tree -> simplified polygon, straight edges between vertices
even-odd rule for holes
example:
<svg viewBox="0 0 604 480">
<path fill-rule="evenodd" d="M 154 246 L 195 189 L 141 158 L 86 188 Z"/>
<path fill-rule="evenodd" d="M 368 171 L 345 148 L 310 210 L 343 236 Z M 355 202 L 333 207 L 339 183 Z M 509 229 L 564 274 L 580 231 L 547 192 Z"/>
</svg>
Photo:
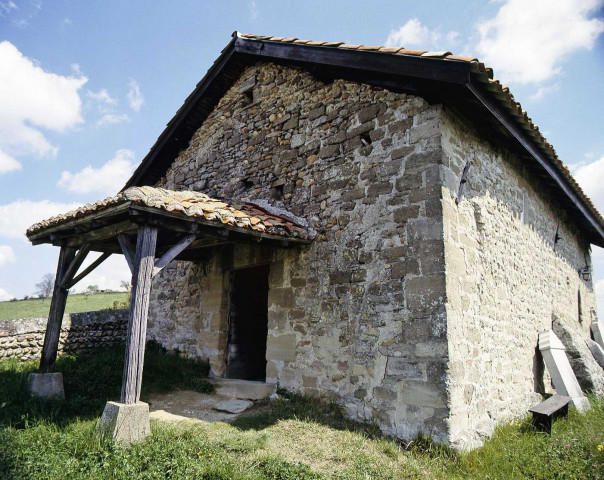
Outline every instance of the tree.
<svg viewBox="0 0 604 480">
<path fill-rule="evenodd" d="M 95 294 L 99 292 L 99 287 L 96 285 L 89 285 L 87 288 L 86 293 L 89 294 Z"/>
<path fill-rule="evenodd" d="M 55 279 L 53 273 L 46 273 L 42 278 L 40 282 L 35 285 L 36 290 L 36 294 L 44 298 L 49 298 L 53 292 L 54 286 L 54 281 Z"/>
<path fill-rule="evenodd" d="M 123 280 L 120 283 L 120 287 L 124 290 L 128 292 L 130 292 L 131 288 L 131 285 L 129 281 Z"/>
</svg>

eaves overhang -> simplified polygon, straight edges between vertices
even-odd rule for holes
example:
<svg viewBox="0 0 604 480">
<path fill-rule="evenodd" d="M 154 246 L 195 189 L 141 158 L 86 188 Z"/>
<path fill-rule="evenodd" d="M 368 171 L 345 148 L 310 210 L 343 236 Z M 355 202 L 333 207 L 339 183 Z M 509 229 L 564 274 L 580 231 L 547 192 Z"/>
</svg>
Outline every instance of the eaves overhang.
<svg viewBox="0 0 604 480">
<path fill-rule="evenodd" d="M 515 148 L 525 158 L 528 171 L 540 177 L 550 186 L 573 221 L 585 230 L 588 241 L 604 248 L 604 220 L 536 126 L 506 88 L 493 78 L 493 71 L 474 58 L 456 56 L 448 52 L 430 52 L 391 47 L 375 47 L 359 45 L 347 45 L 340 42 L 317 42 L 289 38 L 249 35 L 236 32 L 230 41 L 172 119 L 124 187 L 151 185 L 160 180 L 179 153 L 187 147 L 191 138 L 246 67 L 261 61 L 268 61 L 304 69 L 323 80 L 338 78 L 381 87 L 394 91 L 416 94 L 433 103 L 450 104 L 474 121 L 478 128 L 493 138 L 493 134 Z"/>
</svg>

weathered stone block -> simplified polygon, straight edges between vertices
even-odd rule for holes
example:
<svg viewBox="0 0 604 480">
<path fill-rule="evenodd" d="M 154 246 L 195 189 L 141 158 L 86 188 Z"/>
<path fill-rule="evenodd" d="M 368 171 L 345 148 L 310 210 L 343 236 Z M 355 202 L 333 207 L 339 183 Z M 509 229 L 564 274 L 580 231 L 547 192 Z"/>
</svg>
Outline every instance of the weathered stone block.
<svg viewBox="0 0 604 480">
<path fill-rule="evenodd" d="M 446 393 L 443 385 L 434 385 L 422 383 L 414 381 L 401 381 L 399 389 L 399 399 L 403 404 L 426 407 L 437 408 L 446 408 L 447 404 L 446 399 Z"/>
<path fill-rule="evenodd" d="M 398 223 L 402 223 L 406 222 L 410 219 L 416 219 L 419 215 L 419 205 L 411 205 L 407 206 L 401 207 L 394 211 L 393 216 L 393 220 Z"/>
<path fill-rule="evenodd" d="M 392 279 L 402 278 L 409 274 L 414 275 L 419 274 L 419 263 L 415 259 L 407 258 L 402 261 L 397 262 L 392 265 L 390 273 Z"/>
<path fill-rule="evenodd" d="M 433 308 L 438 305 L 443 304 L 446 298 L 446 284 L 444 275 L 428 275 L 412 278 L 405 279 L 405 296 L 407 303 L 407 307 L 411 310 L 423 310 Z"/>
<path fill-rule="evenodd" d="M 269 305 L 277 305 L 283 307 L 295 307 L 296 305 L 294 292 L 292 288 L 288 287 L 284 287 L 282 288 L 273 288 L 269 289 L 269 295 L 268 299 Z"/>
<path fill-rule="evenodd" d="M 296 357 L 296 334 L 275 335 L 269 335 L 267 339 L 267 349 L 266 356 L 267 360 L 295 361 Z"/>
<path fill-rule="evenodd" d="M 439 240 L 443 238 L 444 233 L 442 221 L 438 219 L 414 219 L 407 222 L 407 232 L 409 240 L 412 241 Z"/>
<path fill-rule="evenodd" d="M 106 405 L 102 415 L 98 426 L 98 430 L 102 435 L 110 437 L 115 441 L 128 445 L 132 443 L 142 441 L 151 434 L 149 418 L 149 407 L 147 403 L 142 402 L 138 402 L 134 404 L 126 404 L 109 401 Z"/>
<path fill-rule="evenodd" d="M 36 397 L 47 400 L 64 400 L 65 396 L 62 373 L 56 372 L 52 373 L 43 373 L 45 374 L 33 373 L 29 374 L 27 378 L 27 389 L 31 397 Z"/>
</svg>

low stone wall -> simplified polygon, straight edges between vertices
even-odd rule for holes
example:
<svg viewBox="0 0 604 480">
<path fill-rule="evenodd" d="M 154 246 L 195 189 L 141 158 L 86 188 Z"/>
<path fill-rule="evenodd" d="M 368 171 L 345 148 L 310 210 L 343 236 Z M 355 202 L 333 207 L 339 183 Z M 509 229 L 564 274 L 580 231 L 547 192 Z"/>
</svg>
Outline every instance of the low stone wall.
<svg viewBox="0 0 604 480">
<path fill-rule="evenodd" d="M 128 309 L 107 310 L 69 314 L 64 316 L 59 345 L 59 354 L 63 352 L 90 352 L 102 347 L 125 343 L 128 320 Z M 47 321 L 47 317 L 31 318 L 0 321 L 0 358 L 14 357 L 23 360 L 27 360 L 40 357 L 42 349 Z"/>
</svg>

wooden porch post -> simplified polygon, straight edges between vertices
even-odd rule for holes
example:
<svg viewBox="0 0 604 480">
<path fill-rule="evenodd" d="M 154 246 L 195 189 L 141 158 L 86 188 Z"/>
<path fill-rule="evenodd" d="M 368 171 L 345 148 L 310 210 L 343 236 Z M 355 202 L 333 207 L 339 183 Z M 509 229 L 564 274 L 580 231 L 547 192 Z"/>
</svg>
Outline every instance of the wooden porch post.
<svg viewBox="0 0 604 480">
<path fill-rule="evenodd" d="M 138 230 L 137 243 L 133 267 L 128 329 L 121 396 L 121 402 L 125 404 L 133 404 L 139 401 L 140 397 L 144 359 L 149 299 L 155 260 L 155 254 L 158 229 L 147 225 L 141 225 Z"/>
<path fill-rule="evenodd" d="M 61 247 L 48 319 L 40 363 L 39 373 L 48 373 L 53 371 L 57 355 L 61 327 L 68 293 L 68 289 L 61 286 L 63 277 L 75 258 L 76 248 L 66 247 Z"/>
</svg>

